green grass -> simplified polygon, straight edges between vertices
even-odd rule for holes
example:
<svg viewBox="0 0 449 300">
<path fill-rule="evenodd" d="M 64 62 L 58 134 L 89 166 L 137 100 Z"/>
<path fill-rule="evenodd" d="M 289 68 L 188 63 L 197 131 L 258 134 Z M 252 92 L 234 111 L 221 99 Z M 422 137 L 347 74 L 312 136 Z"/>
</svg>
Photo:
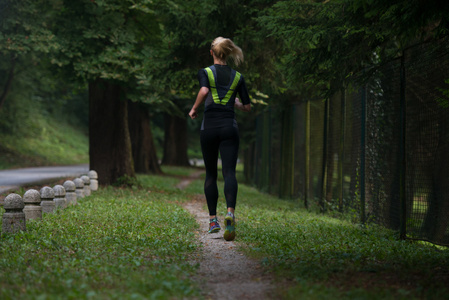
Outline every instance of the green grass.
<svg viewBox="0 0 449 300">
<path fill-rule="evenodd" d="M 4 133 L 0 133 L 0 140 L 2 141 L 0 147 L 0 169 L 46 165 L 62 165 L 86 163 L 89 161 L 88 154 L 88 138 L 85 132 L 66 123 L 49 118 L 50 119 L 36 119 L 33 129 L 26 134 L 17 134 L 11 135 Z"/>
<path fill-rule="evenodd" d="M 251 188 L 240 185 L 238 208 L 239 239 L 248 245 L 244 250 L 249 254 L 262 260 L 266 267 L 282 277 L 286 277 L 295 282 L 291 291 L 287 292 L 285 297 L 295 299 L 298 293 L 310 295 L 310 299 L 325 299 L 329 297 L 343 299 L 379 299 L 404 297 L 417 298 L 448 299 L 449 266 L 449 250 L 418 242 L 398 240 L 397 233 L 375 225 L 363 227 L 356 224 L 303 210 L 295 202 L 282 200 L 262 194 Z M 433 280 L 441 277 L 445 280 Z"/>
<path fill-rule="evenodd" d="M 193 181 L 186 189 L 181 191 L 175 187 L 183 176 L 197 171 L 197 169 L 164 167 L 165 176 L 138 176 L 139 185 L 131 188 L 105 188 L 80 201 L 79 206 L 69 208 L 52 215 L 46 215 L 42 221 L 29 222 L 27 232 L 11 235 L 2 235 L 0 242 L 0 298 L 43 299 L 73 298 L 80 299 L 175 299 L 200 297 L 200 287 L 191 279 L 198 269 L 188 259 L 198 254 L 199 244 L 194 233 L 198 230 L 198 223 L 179 205 L 195 195 L 203 193 L 203 179 Z M 445 247 L 437 247 L 428 243 L 397 240 L 397 233 L 373 225 L 364 227 L 342 220 L 306 211 L 295 201 L 282 200 L 259 192 L 253 188 L 240 184 L 236 211 L 237 221 L 237 244 L 246 254 L 259 260 L 264 270 L 274 275 L 278 298 L 291 299 L 376 299 L 449 299 L 449 250 Z M 219 215 L 224 216 L 226 207 L 223 197 L 223 182 L 219 181 Z"/>
<path fill-rule="evenodd" d="M 165 175 L 172 176 L 187 177 L 200 170 L 202 169 L 198 169 L 187 167 L 186 167 L 166 166 L 162 165 L 164 166 L 161 166 L 162 171 Z"/>
<path fill-rule="evenodd" d="M 52 215 L 45 215 L 42 221 L 30 221 L 27 225 L 27 231 L 16 235 L 2 235 L 0 247 L 0 299 L 7 299 L 155 299 L 180 298 L 198 295 L 197 288 L 190 278 L 197 268 L 186 260 L 198 246 L 193 233 L 198 226 L 194 219 L 185 211 L 173 202 L 180 196 L 172 194 L 162 186 L 155 190 L 151 187 L 144 187 L 140 189 L 119 189 L 109 188 L 101 190 L 82 200 L 78 206 L 71 207 Z"/>
</svg>

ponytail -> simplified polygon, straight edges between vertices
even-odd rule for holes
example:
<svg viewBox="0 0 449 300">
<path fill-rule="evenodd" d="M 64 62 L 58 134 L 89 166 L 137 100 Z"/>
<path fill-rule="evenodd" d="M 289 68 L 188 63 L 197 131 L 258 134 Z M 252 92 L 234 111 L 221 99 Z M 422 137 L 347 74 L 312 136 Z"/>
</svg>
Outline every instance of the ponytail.
<svg viewBox="0 0 449 300">
<path fill-rule="evenodd" d="M 241 62 L 243 62 L 244 57 L 241 48 L 236 45 L 235 45 L 233 41 L 227 38 L 219 37 L 218 37 L 212 42 L 211 47 L 211 49 L 217 57 L 225 61 L 226 61 L 228 57 L 232 58 L 232 59 L 237 67 Z"/>
</svg>

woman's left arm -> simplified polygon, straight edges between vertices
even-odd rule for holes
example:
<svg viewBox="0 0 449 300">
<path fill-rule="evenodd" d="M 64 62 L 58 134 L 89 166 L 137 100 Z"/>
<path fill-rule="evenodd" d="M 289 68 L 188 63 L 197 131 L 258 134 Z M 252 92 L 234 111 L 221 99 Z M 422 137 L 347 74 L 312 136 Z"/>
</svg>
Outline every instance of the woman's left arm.
<svg viewBox="0 0 449 300">
<path fill-rule="evenodd" d="M 247 104 L 245 105 L 240 102 L 239 98 L 235 98 L 235 107 L 240 110 L 244 112 L 250 112 L 251 110 L 251 104 Z"/>
<path fill-rule="evenodd" d="M 242 81 L 237 90 L 238 94 L 239 94 L 240 98 L 236 98 L 235 105 L 236 108 L 242 111 L 247 112 L 251 111 L 251 104 L 250 99 L 246 85 L 245 81 L 243 76 L 240 77 Z"/>
</svg>

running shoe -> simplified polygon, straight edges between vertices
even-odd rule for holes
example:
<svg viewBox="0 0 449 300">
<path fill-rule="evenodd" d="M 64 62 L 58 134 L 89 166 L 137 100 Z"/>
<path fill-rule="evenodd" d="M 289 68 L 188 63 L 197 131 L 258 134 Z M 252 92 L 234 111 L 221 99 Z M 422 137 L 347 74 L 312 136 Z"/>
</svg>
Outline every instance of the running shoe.
<svg viewBox="0 0 449 300">
<path fill-rule="evenodd" d="M 224 234 L 224 239 L 227 241 L 231 241 L 235 239 L 235 219 L 234 215 L 230 212 L 228 212 L 225 218 L 225 224 L 226 228 Z"/>
<path fill-rule="evenodd" d="M 221 230 L 221 228 L 218 222 L 217 218 L 213 218 L 215 219 L 210 219 L 210 223 L 209 224 L 210 228 L 208 232 L 211 233 L 215 233 Z"/>
</svg>

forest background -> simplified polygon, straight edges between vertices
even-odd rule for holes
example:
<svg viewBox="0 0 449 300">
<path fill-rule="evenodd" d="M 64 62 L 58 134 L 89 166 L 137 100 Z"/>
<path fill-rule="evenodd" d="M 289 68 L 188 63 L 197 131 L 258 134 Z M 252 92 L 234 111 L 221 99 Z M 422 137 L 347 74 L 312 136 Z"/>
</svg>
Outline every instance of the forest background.
<svg viewBox="0 0 449 300">
<path fill-rule="evenodd" d="M 136 173 L 160 173 L 159 160 L 168 165 L 189 165 L 189 159 L 200 157 L 197 140 L 199 123 L 188 120 L 187 114 L 195 98 L 198 88 L 196 75 L 199 69 L 212 63 L 208 50 L 213 39 L 218 36 L 230 37 L 244 50 L 245 63 L 237 69 L 244 75 L 250 90 L 254 113 L 245 116 L 237 115 L 241 130 L 243 150 L 255 138 L 254 125 L 256 116 L 270 106 L 283 107 L 302 98 L 329 98 L 337 91 L 351 84 L 353 76 L 368 66 L 381 65 L 397 57 L 408 46 L 447 36 L 449 4 L 442 1 L 335 0 L 331 1 L 266 1 L 262 0 L 234 1 L 88 0 L 79 1 L 47 0 L 1 0 L 0 8 L 0 148 L 2 168 L 30 165 L 89 162 L 91 168 L 97 170 L 103 185 L 134 178 Z M 51 156 L 45 156 L 43 148 L 50 149 Z"/>
</svg>

